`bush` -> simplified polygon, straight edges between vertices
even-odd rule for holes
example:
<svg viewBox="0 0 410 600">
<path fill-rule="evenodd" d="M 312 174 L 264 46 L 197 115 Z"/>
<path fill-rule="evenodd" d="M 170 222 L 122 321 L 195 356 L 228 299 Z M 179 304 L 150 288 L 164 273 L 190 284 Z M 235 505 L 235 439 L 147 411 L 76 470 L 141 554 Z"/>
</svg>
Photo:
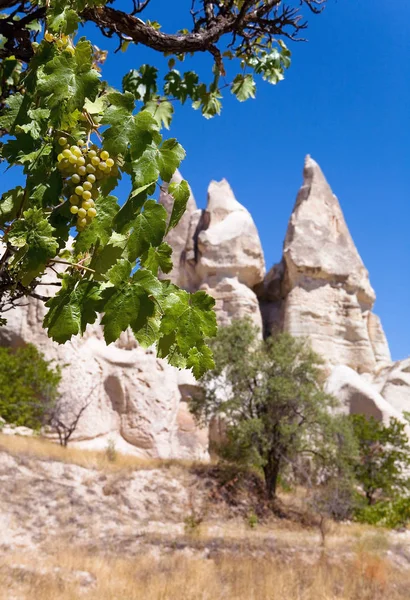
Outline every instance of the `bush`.
<svg viewBox="0 0 410 600">
<path fill-rule="evenodd" d="M 410 480 L 408 474 L 410 466 L 410 446 L 404 423 L 392 418 L 387 426 L 372 417 L 368 418 L 363 415 L 350 415 L 359 450 L 358 457 L 353 457 L 351 464 L 357 481 L 363 490 L 367 501 L 370 506 L 379 501 L 391 501 L 400 498 L 400 494 L 406 493 L 410 488 Z"/>
<path fill-rule="evenodd" d="M 58 401 L 58 388 L 61 378 L 60 367 L 51 367 L 51 362 L 45 360 L 44 356 L 31 344 L 19 348 L 13 349 L 0 347 L 0 415 L 6 422 L 21 426 L 25 426 L 37 430 L 44 424 L 44 418 L 49 409 Z"/>
<path fill-rule="evenodd" d="M 397 500 L 389 501 L 382 501 L 375 504 L 358 509 L 355 514 L 355 520 L 361 523 L 366 523 L 372 525 L 385 526 L 383 527 L 394 529 L 405 527 L 410 521 L 410 497 L 405 497 Z"/>
</svg>

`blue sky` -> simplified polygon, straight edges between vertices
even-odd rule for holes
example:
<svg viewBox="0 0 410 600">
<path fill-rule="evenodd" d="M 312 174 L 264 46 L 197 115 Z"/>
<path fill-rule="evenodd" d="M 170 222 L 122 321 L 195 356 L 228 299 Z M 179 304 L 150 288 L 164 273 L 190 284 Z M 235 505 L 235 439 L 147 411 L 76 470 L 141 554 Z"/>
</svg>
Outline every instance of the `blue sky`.
<svg viewBox="0 0 410 600">
<path fill-rule="evenodd" d="M 206 190 L 211 179 L 227 178 L 240 202 L 252 213 L 260 234 L 268 268 L 279 259 L 287 224 L 301 180 L 304 157 L 308 152 L 318 161 L 341 203 L 349 228 L 370 275 L 377 297 L 375 311 L 380 315 L 395 360 L 410 354 L 410 268 L 409 134 L 410 130 L 410 37 L 407 24 L 410 20 L 410 3 L 406 0 L 396 0 L 393 7 L 385 0 L 330 0 L 323 14 L 311 17 L 307 43 L 291 44 L 293 62 L 285 80 L 275 87 L 260 81 L 256 99 L 241 104 L 226 96 L 222 115 L 208 122 L 187 105 L 176 110 L 171 132 L 185 147 L 188 156 L 180 169 L 192 186 L 198 205 L 203 208 L 206 203 Z M 103 74 L 111 84 L 119 86 L 124 73 L 146 62 L 158 61 L 157 54 L 140 47 L 130 47 L 127 53 L 114 55 L 115 44 L 98 34 L 93 27 L 87 26 L 87 31 L 101 48 L 108 48 L 110 52 Z M 191 0 L 152 0 L 152 11 L 147 16 L 161 21 L 164 31 L 172 32 L 189 23 L 186 16 Z M 209 78 L 210 59 L 201 55 L 194 63 L 201 76 Z M 8 188 L 7 176 L 2 175 L 1 189 Z M 131 4 L 128 0 L 115 3 L 126 8 Z"/>
</svg>

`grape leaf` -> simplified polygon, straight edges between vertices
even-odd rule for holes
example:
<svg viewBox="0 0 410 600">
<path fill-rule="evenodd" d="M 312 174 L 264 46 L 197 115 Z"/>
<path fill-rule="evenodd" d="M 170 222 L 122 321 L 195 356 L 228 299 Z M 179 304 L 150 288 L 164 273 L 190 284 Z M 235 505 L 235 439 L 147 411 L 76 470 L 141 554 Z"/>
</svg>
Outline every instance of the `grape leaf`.
<svg viewBox="0 0 410 600">
<path fill-rule="evenodd" d="M 182 161 L 185 157 L 186 153 L 182 146 L 178 143 L 176 139 L 169 139 L 164 142 L 160 148 L 157 160 L 159 172 L 163 180 L 169 182 Z"/>
<path fill-rule="evenodd" d="M 156 289 L 160 289 L 160 283 L 147 271 L 137 271 L 131 279 L 132 264 L 126 260 L 120 260 L 108 273 L 112 286 L 105 289 L 103 293 L 103 305 L 104 315 L 101 322 L 104 327 L 104 337 L 107 343 L 115 341 L 129 326 L 138 332 L 149 318 L 153 316 L 152 302 L 150 297 Z"/>
<path fill-rule="evenodd" d="M 139 71 L 134 69 L 124 76 L 123 81 L 123 90 L 132 93 L 135 98 L 143 100 L 144 102 L 148 102 L 152 96 L 156 94 L 157 90 L 157 81 L 158 69 L 151 65 L 145 64 L 140 67 Z"/>
<path fill-rule="evenodd" d="M 100 279 L 105 279 L 105 275 L 110 268 L 122 257 L 128 241 L 128 237 L 113 231 L 106 244 L 102 247 L 99 245 L 94 251 L 92 260 L 90 266 L 95 272 L 95 278 Z"/>
<path fill-rule="evenodd" d="M 77 109 L 82 110 L 86 98 L 94 101 L 98 93 L 100 74 L 92 66 L 93 57 L 92 46 L 88 41 L 80 40 L 77 45 L 74 56 L 67 52 L 63 52 L 44 65 L 43 69 L 39 71 L 37 88 L 40 95 L 48 97 L 48 103 L 51 108 L 62 108 L 67 102 L 67 112 Z"/>
<path fill-rule="evenodd" d="M 167 230 L 167 232 L 169 231 L 177 225 L 184 213 L 190 196 L 190 190 L 188 184 L 184 179 L 179 183 L 172 182 L 168 188 L 168 192 L 173 196 L 174 200 L 172 211 Z"/>
<path fill-rule="evenodd" d="M 0 127 L 8 131 L 12 129 L 14 125 L 25 121 L 21 119 L 21 114 L 20 110 L 22 106 L 24 98 L 22 94 L 15 94 L 6 99 L 8 107 L 4 110 L 3 108 L 3 113 L 0 117 Z"/>
<path fill-rule="evenodd" d="M 246 101 L 250 98 L 255 98 L 256 89 L 256 85 L 252 75 L 250 74 L 244 75 L 239 73 L 235 78 L 231 87 L 231 91 L 236 97 L 240 102 Z"/>
<path fill-rule="evenodd" d="M 59 0 L 53 2 L 51 5 L 48 17 L 48 26 L 49 30 L 56 32 L 60 31 L 71 36 L 77 29 L 79 20 L 78 14 L 68 5 L 67 0 Z"/>
<path fill-rule="evenodd" d="M 97 317 L 97 312 L 101 298 L 100 289 L 100 285 L 98 282 L 85 279 L 79 280 L 79 276 L 64 275 L 62 281 L 62 287 L 56 295 L 45 303 L 49 310 L 45 316 L 43 324 L 48 330 L 48 335 L 55 341 L 59 343 L 64 343 L 70 339 L 74 335 L 84 332 L 88 323 L 93 324 Z"/>
<path fill-rule="evenodd" d="M 116 197 L 112 196 L 105 197 L 100 195 L 95 201 L 97 215 L 93 220 L 91 224 L 87 227 L 77 236 L 75 244 L 76 252 L 80 253 L 88 251 L 93 246 L 97 244 L 106 245 L 111 236 L 113 220 L 119 209 Z"/>
<path fill-rule="evenodd" d="M 165 241 L 157 247 L 152 246 L 145 252 L 141 255 L 141 263 L 143 267 L 150 271 L 156 276 L 159 268 L 164 273 L 169 273 L 172 269 L 173 265 L 171 255 L 172 257 L 172 249 Z"/>
<path fill-rule="evenodd" d="M 21 186 L 17 186 L 17 187 L 6 192 L 1 196 L 0 205 L 0 225 L 1 227 L 5 225 L 5 223 L 12 221 L 16 216 L 19 211 L 24 200 L 24 190 Z"/>
<path fill-rule="evenodd" d="M 170 294 L 166 303 L 166 310 L 161 323 L 161 332 L 165 334 L 169 334 L 174 331 L 176 336 L 176 342 L 180 351 L 183 355 L 187 354 L 191 348 L 203 344 L 203 337 L 213 337 L 216 333 L 216 316 L 213 308 L 216 301 L 201 290 L 192 295 L 182 289 Z"/>
<path fill-rule="evenodd" d="M 12 246 L 23 249 L 19 257 L 18 267 L 23 285 L 27 285 L 39 274 L 43 271 L 49 259 L 55 257 L 58 247 L 58 241 L 53 235 L 54 229 L 44 217 L 43 212 L 38 209 L 29 209 L 23 213 L 23 218 L 15 222 L 9 235 L 8 240 Z"/>
<path fill-rule="evenodd" d="M 200 345 L 198 343 L 198 347 L 191 348 L 188 353 L 187 364 L 187 368 L 191 369 L 196 379 L 200 379 L 207 371 L 213 369 L 215 366 L 211 349 L 204 344 Z"/>
<path fill-rule="evenodd" d="M 165 208 L 154 200 L 147 200 L 144 204 L 143 211 L 138 215 L 133 224 L 133 230 L 130 236 L 128 246 L 128 252 L 130 260 L 135 260 L 151 246 L 159 246 L 163 239 L 166 229 L 167 213 Z"/>
<path fill-rule="evenodd" d="M 169 130 L 174 110 L 173 105 L 168 101 L 164 99 L 154 99 L 147 102 L 144 107 L 155 119 L 160 127 L 164 127 Z"/>
<path fill-rule="evenodd" d="M 159 175 L 159 171 L 157 163 L 158 150 L 154 143 L 147 147 L 141 156 L 136 160 L 131 163 L 131 174 L 133 187 L 138 189 L 151 184 L 156 183 Z"/>
<path fill-rule="evenodd" d="M 133 113 L 135 103 L 133 95 L 128 92 L 122 94 L 118 92 L 112 92 L 106 97 L 111 104 L 106 110 L 102 119 L 101 124 L 110 126 L 103 132 L 104 144 L 105 149 L 114 155 L 119 154 L 125 154 L 130 145 L 134 159 L 139 157 L 146 148 L 154 139 L 158 144 L 161 139 L 156 121 L 148 111 L 143 111 L 134 116 Z"/>
</svg>

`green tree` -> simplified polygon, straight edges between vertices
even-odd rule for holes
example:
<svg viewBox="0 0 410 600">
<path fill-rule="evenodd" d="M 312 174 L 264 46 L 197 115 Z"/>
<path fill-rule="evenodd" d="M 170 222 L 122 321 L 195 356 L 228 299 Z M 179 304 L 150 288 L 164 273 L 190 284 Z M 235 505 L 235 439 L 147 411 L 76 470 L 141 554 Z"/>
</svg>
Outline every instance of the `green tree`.
<svg viewBox="0 0 410 600">
<path fill-rule="evenodd" d="M 156 342 L 158 355 L 178 367 L 189 367 L 197 378 L 213 366 L 212 355 L 204 340 L 216 333 L 214 301 L 202 291 L 191 294 L 157 278 L 159 270 L 168 274 L 172 268 L 171 249 L 164 239 L 184 213 L 190 192 L 186 181 L 168 186 L 174 201 L 171 217 L 152 195 L 169 184 L 186 152 L 175 138 L 164 139 L 161 129 L 169 128 L 173 113 L 173 102 L 189 102 L 207 118 L 220 114 L 223 89 L 231 91 L 240 102 L 256 96 L 256 79 L 278 84 L 290 64 L 290 53 L 283 39 L 296 39 L 306 26 L 303 9 L 319 12 L 327 0 L 267 0 L 228 0 L 224 1 L 194 0 L 190 5 L 193 27 L 166 34 L 157 20 L 140 18 L 154 7 L 150 0 L 130 0 L 128 13 L 120 9 L 126 4 L 111 0 L 0 0 L 0 134 L 7 135 L 0 152 L 4 162 L 23 171 L 24 183 L 4 193 L 0 201 L 0 316 L 23 297 L 30 296 L 45 301 L 48 309 L 44 322 L 50 336 L 60 344 L 81 333 L 101 315 L 106 343 L 113 342 L 129 326 L 140 344 L 147 347 Z M 144 64 L 124 75 L 122 91 L 113 90 L 100 76 L 106 54 L 84 37 L 76 37 L 79 25 L 91 21 L 105 36 L 118 38 L 118 48 L 125 52 L 129 45 L 145 45 L 170 59 L 163 75 L 155 65 Z M 208 53 L 214 61 L 210 81 L 202 82 L 194 70 L 180 71 L 176 66 L 197 53 Z M 53 298 L 47 299 L 36 290 L 47 268 L 57 265 L 65 270 L 60 275 L 61 288 Z M 130 179 L 129 195 L 120 201 L 112 194 L 123 173 Z M 66 245 L 70 234 L 76 236 L 73 244 Z M 181 8 L 181 25 L 186 22 Z"/>
<path fill-rule="evenodd" d="M 264 475 L 268 499 L 275 499 L 279 475 L 290 465 L 301 465 L 309 457 L 322 469 L 346 458 L 343 424 L 346 420 L 336 415 L 332 417 L 331 410 L 337 406 L 336 400 L 324 392 L 321 383 L 321 358 L 314 353 L 305 340 L 296 339 L 285 332 L 262 341 L 257 338 L 257 331 L 249 321 L 233 321 L 231 326 L 220 329 L 216 338 L 212 343 L 216 366 L 204 376 L 205 394 L 191 399 L 191 410 L 200 422 L 208 422 L 214 417 L 222 417 L 226 427 L 226 440 L 218 450 L 222 456 L 260 468 Z M 305 465 L 305 471 L 313 468 Z"/>
<path fill-rule="evenodd" d="M 50 410 L 56 405 L 58 398 L 58 388 L 61 377 L 60 368 L 52 365 L 50 361 L 46 361 L 41 353 L 32 344 L 14 349 L 0 347 L 0 415 L 6 422 L 21 426 L 26 426 L 38 430 L 44 423 Z"/>
<path fill-rule="evenodd" d="M 392 417 L 388 426 L 372 418 L 368 418 L 363 415 L 350 415 L 359 450 L 358 459 L 352 462 L 355 476 L 365 495 L 368 505 L 373 505 L 378 500 L 389 500 L 393 499 L 402 493 L 410 490 L 409 470 L 410 466 L 410 446 L 405 424 Z"/>
</svg>

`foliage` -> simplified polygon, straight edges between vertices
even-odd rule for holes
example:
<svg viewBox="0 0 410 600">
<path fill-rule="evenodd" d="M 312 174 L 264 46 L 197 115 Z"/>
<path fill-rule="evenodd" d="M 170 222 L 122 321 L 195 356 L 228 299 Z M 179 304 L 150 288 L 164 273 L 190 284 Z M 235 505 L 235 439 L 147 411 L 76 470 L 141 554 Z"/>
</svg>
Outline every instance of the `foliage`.
<svg viewBox="0 0 410 600">
<path fill-rule="evenodd" d="M 186 153 L 175 138 L 164 139 L 160 128 L 170 128 L 174 102 L 188 102 L 208 118 L 220 113 L 223 88 L 229 88 L 240 102 L 255 97 L 257 77 L 274 84 L 281 80 L 290 64 L 290 54 L 282 37 L 294 39 L 307 24 L 301 19 L 299 3 L 318 13 L 326 0 L 308 0 L 279 7 L 276 0 L 267 2 L 235 0 L 217 3 L 192 2 L 193 30 L 179 30 L 176 35 L 162 33 L 159 22 L 137 18 L 151 2 L 133 2 L 129 12 L 122 12 L 112 0 L 2 0 L 0 16 L 0 134 L 7 135 L 0 151 L 3 162 L 24 172 L 25 184 L 5 192 L 0 199 L 0 317 L 27 295 L 47 302 L 48 311 L 43 322 L 51 338 L 61 344 L 84 331 L 101 313 L 106 343 L 114 342 L 128 326 L 144 348 L 156 343 L 158 355 L 178 367 L 188 367 L 197 378 L 214 365 L 211 353 L 204 340 L 217 332 L 212 300 L 203 291 L 190 294 L 158 278 L 159 271 L 169 273 L 172 268 L 171 249 L 163 239 L 183 215 L 190 194 L 186 181 L 168 186 L 174 201 L 171 217 L 152 196 L 170 182 Z M 117 36 L 122 52 L 131 44 L 143 44 L 170 58 L 163 79 L 156 65 L 145 64 L 124 75 L 122 92 L 112 89 L 100 76 L 107 53 L 76 33 L 80 24 L 91 21 L 108 37 Z M 211 83 L 204 83 L 192 69 L 181 72 L 175 65 L 198 52 L 209 52 L 214 61 Z M 61 289 L 49 300 L 36 291 L 45 271 L 58 265 Z M 123 174 L 132 181 L 128 197 L 120 201 L 112 194 Z M 240 67 L 228 83 L 225 62 Z M 70 234 L 75 236 L 73 243 L 68 243 Z"/>
<path fill-rule="evenodd" d="M 324 392 L 321 384 L 320 357 L 314 353 L 305 341 L 293 338 L 285 333 L 261 341 L 257 339 L 257 331 L 248 320 L 239 320 L 220 330 L 212 345 L 217 366 L 203 377 L 206 393 L 191 400 L 191 409 L 198 420 L 208 422 L 213 416 L 223 419 L 226 429 L 226 440 L 218 450 L 221 455 L 232 460 L 255 466 L 263 470 L 268 497 L 274 499 L 279 475 L 290 465 L 310 469 L 306 464 L 307 457 L 321 466 L 336 464 L 346 457 L 337 444 L 337 433 L 342 437 L 344 420 L 331 414 L 329 409 L 336 406 L 336 400 Z"/>
<path fill-rule="evenodd" d="M 394 500 L 399 494 L 410 491 L 410 480 L 408 474 L 408 470 L 410 466 L 410 446 L 404 423 L 392 418 L 388 426 L 376 420 L 372 417 L 368 418 L 362 415 L 350 415 L 359 450 L 358 459 L 353 459 L 352 464 L 355 476 L 365 495 L 368 505 L 372 505 L 378 500 Z"/>
<path fill-rule="evenodd" d="M 58 386 L 61 378 L 60 367 L 53 367 L 50 361 L 46 361 L 43 356 L 32 344 L 14 349 L 0 347 L 0 415 L 5 421 L 16 425 L 39 429 L 43 424 L 50 407 L 54 406 L 58 398 Z"/>
<path fill-rule="evenodd" d="M 376 504 L 370 505 L 357 509 L 355 513 L 355 520 L 362 523 L 366 523 L 372 525 L 377 525 L 393 529 L 404 527 L 410 522 L 410 497 L 402 497 L 394 500 L 376 502 Z"/>
</svg>

